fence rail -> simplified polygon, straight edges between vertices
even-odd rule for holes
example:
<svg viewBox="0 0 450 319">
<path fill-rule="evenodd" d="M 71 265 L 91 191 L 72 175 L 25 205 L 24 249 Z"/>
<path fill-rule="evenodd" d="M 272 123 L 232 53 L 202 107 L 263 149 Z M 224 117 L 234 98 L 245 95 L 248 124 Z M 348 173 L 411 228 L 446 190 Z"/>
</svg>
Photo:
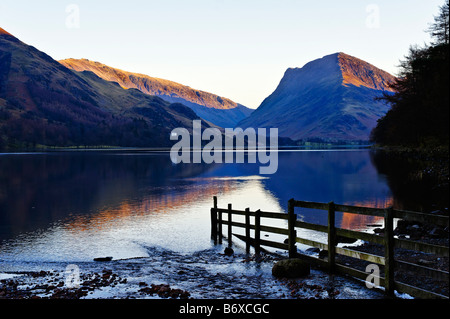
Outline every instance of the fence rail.
<svg viewBox="0 0 450 319">
<path fill-rule="evenodd" d="M 368 273 L 336 263 L 336 254 L 359 259 L 384 266 L 384 277 L 377 277 L 385 292 L 390 297 L 394 296 L 394 290 L 420 298 L 441 298 L 448 299 L 448 297 L 394 280 L 395 269 L 409 269 L 417 273 L 439 280 L 449 281 L 449 272 L 394 259 L 394 248 L 401 248 L 449 257 L 449 247 L 430 244 L 411 240 L 394 238 L 393 222 L 394 218 L 412 221 L 431 223 L 440 226 L 449 227 L 449 216 L 432 215 L 389 208 L 384 209 L 336 204 L 332 202 L 328 203 L 321 203 L 296 200 L 292 199 L 288 201 L 288 213 L 270 212 L 258 210 L 252 211 L 248 208 L 244 210 L 233 210 L 230 203 L 227 208 L 218 208 L 217 203 L 217 197 L 214 196 L 211 211 L 211 236 L 215 243 L 222 243 L 223 237 L 223 225 L 227 226 L 227 233 L 228 245 L 231 246 L 233 235 L 246 243 L 246 251 L 250 252 L 250 246 L 254 247 L 256 254 L 260 253 L 263 246 L 287 250 L 290 258 L 299 257 L 326 268 L 329 272 L 346 274 L 366 281 Z M 384 232 L 383 236 L 339 228 L 335 226 L 335 212 L 375 216 L 384 218 Z M 344 237 L 354 239 L 359 239 L 384 246 L 384 257 L 347 248 L 337 247 L 337 237 Z M 322 225 L 298 221 L 295 212 L 296 207 L 328 211 L 328 225 Z M 297 237 L 297 228 L 305 229 L 327 233 L 327 244 L 306 238 Z M 326 260 L 297 252 L 296 243 L 319 248 L 328 252 Z M 288 239 L 284 243 L 261 239 L 261 232 L 265 232 L 286 235 Z M 287 228 L 265 225 L 261 225 L 261 218 L 267 218 L 287 221 Z M 232 227 L 245 228 L 245 235 L 232 233 Z M 233 215 L 245 216 L 245 222 L 233 220 Z M 254 233 L 253 239 L 249 234 L 252 229 Z M 250 224 L 250 217 L 254 218 L 254 223 Z M 227 219 L 223 220 L 223 215 L 227 215 Z"/>
</svg>

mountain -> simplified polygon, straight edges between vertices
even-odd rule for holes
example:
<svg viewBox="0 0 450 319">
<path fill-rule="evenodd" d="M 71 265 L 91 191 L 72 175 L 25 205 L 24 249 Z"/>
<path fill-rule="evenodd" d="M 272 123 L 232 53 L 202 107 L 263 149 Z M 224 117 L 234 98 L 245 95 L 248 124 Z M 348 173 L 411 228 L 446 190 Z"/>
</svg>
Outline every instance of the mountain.
<svg viewBox="0 0 450 319">
<path fill-rule="evenodd" d="M 294 140 L 318 139 L 333 141 L 347 141 L 368 140 L 372 128 L 376 126 L 377 120 L 387 112 L 389 108 L 384 102 L 374 100 L 375 97 L 380 97 L 382 93 L 393 91 L 388 85 L 394 81 L 395 77 L 362 60 L 340 52 L 322 57 L 306 64 L 301 68 L 291 68 L 287 69 L 276 90 L 262 102 L 260 106 L 247 118 L 237 124 L 241 127 L 276 127 L 279 131 L 279 136 L 288 137 Z"/>
<path fill-rule="evenodd" d="M 40 144 L 51 146 L 91 145 L 142 146 L 168 146 L 173 144 L 169 137 L 172 129 L 176 127 L 192 128 L 192 120 L 200 118 L 191 109 L 179 103 L 170 103 L 158 97 L 147 95 L 136 89 L 125 90 L 116 83 L 103 80 L 90 71 L 77 72 L 67 68 L 44 53 L 22 42 L 4 30 L 0 28 L 0 147 L 20 147 Z"/>
<path fill-rule="evenodd" d="M 128 89 L 135 88 L 147 94 L 157 96 L 171 103 L 181 103 L 189 107 L 198 115 L 202 118 L 220 127 L 234 127 L 241 120 L 249 116 L 253 110 L 223 97 L 210 93 L 190 88 L 190 87 L 172 81 L 148 76 L 143 74 L 133 73 L 114 68 L 103 64 L 85 59 L 66 59 L 58 62 L 67 67 L 77 71 L 91 71 L 100 77 L 108 81 L 116 82 L 122 87 Z"/>
</svg>

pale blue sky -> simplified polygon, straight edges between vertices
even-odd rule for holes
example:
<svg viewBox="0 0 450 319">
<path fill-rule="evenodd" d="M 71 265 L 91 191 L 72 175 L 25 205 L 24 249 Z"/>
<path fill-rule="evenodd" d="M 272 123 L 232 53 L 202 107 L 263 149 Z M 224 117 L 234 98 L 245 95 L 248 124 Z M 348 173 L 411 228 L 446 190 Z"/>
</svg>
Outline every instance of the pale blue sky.
<svg viewBox="0 0 450 319">
<path fill-rule="evenodd" d="M 398 71 L 397 65 L 407 52 L 410 45 L 430 42 L 426 30 L 444 0 L 379 0 L 313 1 L 291 0 L 221 0 L 99 1 L 71 0 L 67 1 L 45 0 L 36 1 L 0 0 L 0 26 L 26 43 L 34 46 L 56 59 L 71 58 L 86 58 L 126 70 L 171 80 L 202 90 L 218 94 L 255 109 L 274 90 L 288 67 L 302 67 L 305 63 L 329 54 L 341 51 L 362 59 L 394 74 Z M 75 10 L 79 10 L 79 21 Z"/>
</svg>

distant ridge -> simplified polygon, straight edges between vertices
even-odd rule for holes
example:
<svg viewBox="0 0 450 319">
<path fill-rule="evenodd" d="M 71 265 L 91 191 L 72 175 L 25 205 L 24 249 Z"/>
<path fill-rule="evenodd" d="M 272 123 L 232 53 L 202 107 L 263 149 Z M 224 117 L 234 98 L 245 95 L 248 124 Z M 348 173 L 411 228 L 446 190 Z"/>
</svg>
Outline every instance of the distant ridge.
<svg viewBox="0 0 450 319">
<path fill-rule="evenodd" d="M 238 125 L 244 127 L 274 127 L 278 128 L 280 136 L 288 137 L 294 140 L 320 139 L 332 141 L 368 141 L 372 129 L 376 124 L 377 120 L 386 113 L 389 107 L 382 102 L 373 100 L 384 92 L 392 92 L 390 85 L 396 78 L 392 75 L 362 60 L 344 53 L 338 52 L 307 63 L 301 68 L 288 68 L 278 86 L 249 117 L 241 121 Z"/>
<path fill-rule="evenodd" d="M 250 115 L 253 110 L 246 107 L 231 100 L 214 94 L 199 90 L 194 89 L 176 82 L 149 76 L 144 74 L 130 72 L 111 67 L 104 64 L 86 59 L 67 59 L 58 61 L 65 66 L 76 71 L 89 71 L 106 80 L 116 82 L 125 89 L 135 88 L 147 94 L 157 96 L 171 103 L 178 102 L 190 107 L 194 112 L 202 118 L 220 127 L 234 127 L 241 120 Z"/>
<path fill-rule="evenodd" d="M 145 94 L 137 90 L 125 90 L 116 83 L 106 81 L 89 71 L 78 72 L 68 69 L 43 52 L 22 42 L 3 29 L 0 29 L 0 149 L 11 149 L 34 148 L 40 145 L 64 147 L 71 146 L 99 146 L 99 145 L 132 147 L 168 147 L 174 143 L 170 140 L 171 129 L 178 127 L 192 128 L 192 120 L 200 118 L 189 108 L 179 103 L 170 103 L 158 97 Z M 205 127 L 211 126 L 207 122 L 203 121 Z"/>
</svg>

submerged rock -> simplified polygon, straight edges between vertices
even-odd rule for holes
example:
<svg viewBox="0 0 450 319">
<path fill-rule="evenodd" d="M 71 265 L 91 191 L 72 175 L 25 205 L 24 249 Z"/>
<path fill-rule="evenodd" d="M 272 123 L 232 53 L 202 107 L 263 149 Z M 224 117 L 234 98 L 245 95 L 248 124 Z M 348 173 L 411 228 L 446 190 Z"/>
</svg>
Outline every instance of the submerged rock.
<svg viewBox="0 0 450 319">
<path fill-rule="evenodd" d="M 224 254 L 228 256 L 229 256 L 233 255 L 234 251 L 231 247 L 226 247 L 224 251 Z"/>
<path fill-rule="evenodd" d="M 188 291 L 183 291 L 185 290 L 175 288 L 171 288 L 170 285 L 166 284 L 154 285 L 156 284 L 151 284 L 151 287 L 146 287 L 139 290 L 140 293 L 144 293 L 152 295 L 155 294 L 162 298 L 172 298 L 177 299 L 175 298 L 185 299 L 189 298 L 190 294 Z"/>
<path fill-rule="evenodd" d="M 336 242 L 339 243 L 355 243 L 357 240 L 358 239 L 346 237 L 344 236 L 338 236 L 340 235 L 336 236 Z"/>
<path fill-rule="evenodd" d="M 291 278 L 302 277 L 310 274 L 310 265 L 306 262 L 300 259 L 296 258 L 288 259 L 281 260 L 276 263 L 275 264 L 272 269 L 272 275 L 279 278 Z"/>
<path fill-rule="evenodd" d="M 112 257 L 97 257 L 99 258 L 94 258 L 94 261 L 104 262 L 105 261 L 110 261 L 114 258 Z"/>
<path fill-rule="evenodd" d="M 327 258 L 328 256 L 328 250 L 322 250 L 319 252 L 319 256 L 318 257 L 322 259 Z"/>
<path fill-rule="evenodd" d="M 320 248 L 315 247 L 311 247 L 311 248 L 306 249 L 306 252 L 311 253 L 318 253 L 320 252 Z"/>
</svg>

